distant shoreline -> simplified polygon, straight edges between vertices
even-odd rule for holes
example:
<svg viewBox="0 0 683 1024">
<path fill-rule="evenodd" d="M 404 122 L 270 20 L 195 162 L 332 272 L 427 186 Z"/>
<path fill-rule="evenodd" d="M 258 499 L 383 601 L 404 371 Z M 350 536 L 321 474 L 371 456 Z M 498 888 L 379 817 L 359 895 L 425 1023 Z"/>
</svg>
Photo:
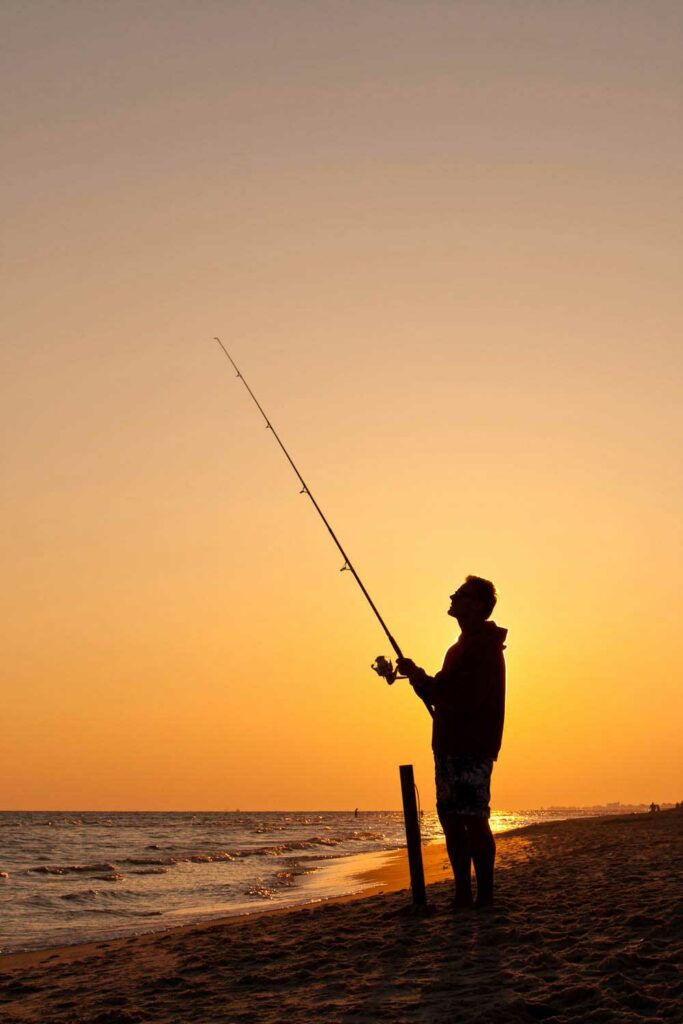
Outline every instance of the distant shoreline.
<svg viewBox="0 0 683 1024">
<path fill-rule="evenodd" d="M 271 808 L 251 809 L 174 809 L 159 810 L 154 808 L 148 809 L 91 809 L 82 807 L 77 809 L 51 808 L 0 808 L 0 814 L 16 814 L 109 815 L 145 814 L 161 815 L 172 814 L 184 815 L 201 814 L 211 815 L 218 814 L 260 815 L 265 814 L 301 814 L 316 815 L 334 813 L 354 815 L 355 808 L 297 809 L 293 808 L 275 809 Z M 629 804 L 609 803 L 604 805 L 553 805 L 530 808 L 513 809 L 507 808 L 494 808 L 492 814 L 566 813 L 570 816 L 608 816 L 616 814 L 647 813 L 650 804 Z M 402 813 L 401 807 L 395 808 L 358 808 L 358 814 Z M 661 810 L 675 809 L 675 803 L 665 801 L 660 803 Z M 428 813 L 434 813 L 434 809 L 424 809 Z M 577 815 L 569 815 L 569 812 L 582 812 Z"/>
</svg>

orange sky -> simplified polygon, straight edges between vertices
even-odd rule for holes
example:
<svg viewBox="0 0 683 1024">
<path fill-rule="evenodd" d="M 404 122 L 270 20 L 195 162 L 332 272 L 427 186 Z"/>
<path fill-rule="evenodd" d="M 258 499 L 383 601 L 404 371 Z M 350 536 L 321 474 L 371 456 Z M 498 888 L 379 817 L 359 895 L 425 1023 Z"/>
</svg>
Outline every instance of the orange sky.
<svg viewBox="0 0 683 1024">
<path fill-rule="evenodd" d="M 398 763 L 414 762 L 424 806 L 433 807 L 428 715 L 402 682 L 389 689 L 368 667 L 389 646 L 284 460 L 211 337 L 220 333 L 269 413 L 406 654 L 433 671 L 455 635 L 446 597 L 467 572 L 491 576 L 502 594 L 494 618 L 509 629 L 509 709 L 503 749 L 494 777 L 493 806 L 514 810 L 547 804 L 682 800 L 681 382 L 680 75 L 683 11 L 677 2 L 322 2 L 90 4 L 3 4 L 0 29 L 10 49 L 1 87 L 11 101 L 1 145 L 5 173 L 2 517 L 3 732 L 0 754 L 2 808 L 385 808 L 399 805 Z"/>
</svg>

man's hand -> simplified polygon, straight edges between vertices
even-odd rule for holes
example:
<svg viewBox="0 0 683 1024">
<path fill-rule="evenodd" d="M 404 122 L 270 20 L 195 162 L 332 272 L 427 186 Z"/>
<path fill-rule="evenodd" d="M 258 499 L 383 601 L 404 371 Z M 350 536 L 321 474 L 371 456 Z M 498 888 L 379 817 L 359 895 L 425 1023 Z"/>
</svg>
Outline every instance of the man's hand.
<svg viewBox="0 0 683 1024">
<path fill-rule="evenodd" d="M 403 658 L 399 657 L 397 660 L 397 670 L 399 674 L 406 676 L 410 679 L 414 675 L 420 671 L 413 661 L 408 658 Z"/>
</svg>

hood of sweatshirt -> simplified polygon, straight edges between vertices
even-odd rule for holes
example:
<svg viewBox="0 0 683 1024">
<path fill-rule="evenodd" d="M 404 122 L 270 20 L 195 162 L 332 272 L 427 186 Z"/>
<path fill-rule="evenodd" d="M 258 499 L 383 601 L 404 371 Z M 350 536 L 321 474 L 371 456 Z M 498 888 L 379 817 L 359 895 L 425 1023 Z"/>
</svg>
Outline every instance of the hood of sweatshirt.
<svg viewBox="0 0 683 1024">
<path fill-rule="evenodd" d="M 501 627 L 491 620 L 488 620 L 483 623 L 481 628 L 465 636 L 461 635 L 459 643 L 484 643 L 493 647 L 504 648 L 508 631 L 507 628 Z"/>
</svg>

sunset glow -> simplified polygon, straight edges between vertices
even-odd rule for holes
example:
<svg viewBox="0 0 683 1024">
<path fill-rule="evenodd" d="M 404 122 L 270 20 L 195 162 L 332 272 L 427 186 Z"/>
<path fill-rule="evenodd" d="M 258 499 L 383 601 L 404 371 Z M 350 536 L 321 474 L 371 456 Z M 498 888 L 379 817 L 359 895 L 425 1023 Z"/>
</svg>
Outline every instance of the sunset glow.
<svg viewBox="0 0 683 1024">
<path fill-rule="evenodd" d="M 383 809 L 399 807 L 398 764 L 413 762 L 424 808 L 434 808 L 428 714 L 404 681 L 389 688 L 369 667 L 390 646 L 276 445 L 212 337 L 221 336 L 272 419 L 405 654 L 433 672 L 457 634 L 447 597 L 469 572 L 490 577 L 501 594 L 493 619 L 509 629 L 507 726 L 492 788 L 494 809 L 682 799 L 681 467 L 680 6 L 667 3 L 486 3 L 425 3 L 315 4 L 286 0 L 282 4 L 5 4 L 0 19 L 10 52 L 2 84 L 12 103 L 2 146 L 7 178 L 3 400 L 3 714 L 0 807 L 7 809 Z"/>
</svg>

